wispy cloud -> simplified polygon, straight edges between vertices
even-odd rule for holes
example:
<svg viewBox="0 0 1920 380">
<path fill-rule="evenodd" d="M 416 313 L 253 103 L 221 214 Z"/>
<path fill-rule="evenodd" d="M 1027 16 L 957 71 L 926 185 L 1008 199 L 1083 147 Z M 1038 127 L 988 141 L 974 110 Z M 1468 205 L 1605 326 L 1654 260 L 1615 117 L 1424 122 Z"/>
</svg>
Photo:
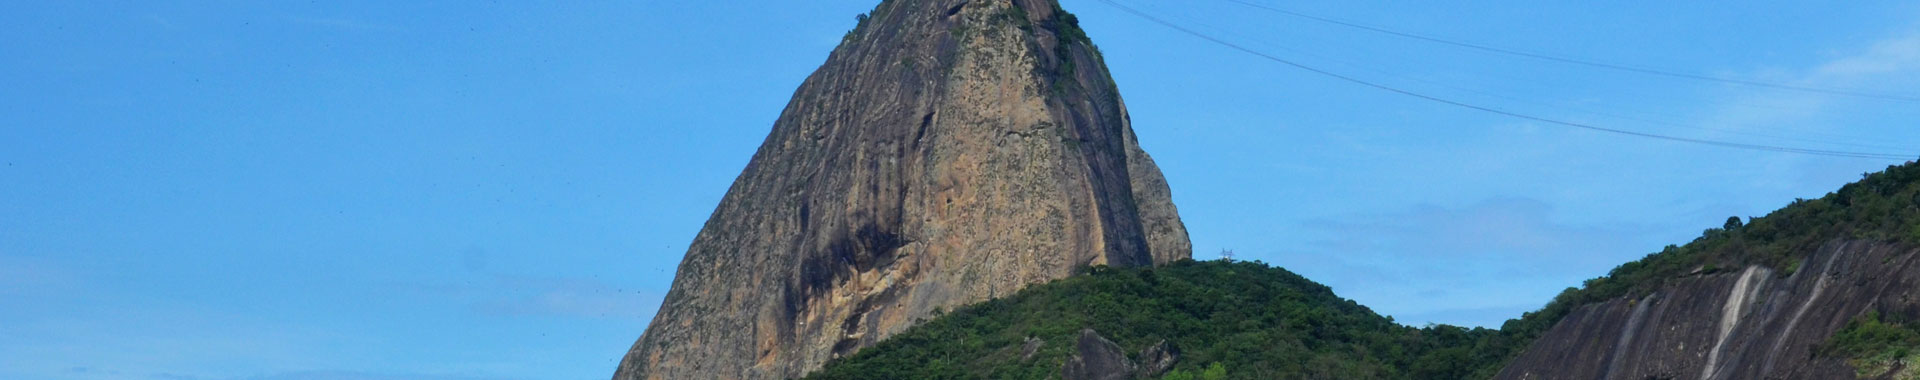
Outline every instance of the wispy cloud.
<svg viewBox="0 0 1920 380">
<path fill-rule="evenodd" d="M 155 27 L 165 30 L 177 30 L 181 26 L 171 18 L 158 14 L 145 14 L 142 18 L 148 23 Z"/>
<path fill-rule="evenodd" d="M 1580 259 L 1564 252 L 1585 251 L 1612 245 L 1611 241 L 1629 228 L 1568 225 L 1553 220 L 1553 207 L 1544 201 L 1521 197 L 1499 197 L 1460 207 L 1449 207 L 1427 204 L 1396 212 L 1315 220 L 1303 227 L 1324 232 L 1326 237 L 1312 244 L 1323 249 L 1343 251 L 1391 251 L 1393 255 L 1436 258 L 1534 258 L 1559 261 Z"/>
<path fill-rule="evenodd" d="M 311 26 L 346 31 L 363 32 L 393 31 L 399 29 L 392 26 L 345 18 L 331 17 L 290 17 L 289 20 L 295 23 Z"/>
<path fill-rule="evenodd" d="M 1877 115 L 1913 116 L 1911 112 L 1888 112 L 1910 110 L 1913 104 L 1887 100 L 1794 91 L 1757 90 L 1743 87 L 1717 102 L 1707 104 L 1698 124 L 1747 133 L 1756 132 L 1793 140 L 1795 146 L 1810 143 L 1829 145 L 1895 145 L 1885 138 L 1913 138 L 1913 135 L 1868 137 L 1886 128 L 1839 122 Z M 1802 69 L 1771 69 L 1749 75 L 1772 81 L 1813 88 L 1841 89 L 1876 94 L 1915 96 L 1914 86 L 1920 85 L 1920 25 L 1901 33 L 1861 45 L 1839 48 L 1853 51 Z"/>
<path fill-rule="evenodd" d="M 1491 326 L 1535 308 L 1560 289 L 1647 251 L 1635 244 L 1652 229 L 1635 225 L 1581 225 L 1558 222 L 1551 204 L 1530 198 L 1502 197 L 1458 207 L 1421 205 L 1394 212 L 1325 218 L 1304 224 L 1303 228 L 1318 236 L 1300 251 L 1280 254 L 1277 263 L 1331 285 L 1343 296 L 1353 298 L 1403 322 L 1417 324 L 1429 322 Z"/>
<path fill-rule="evenodd" d="M 92 311 L 78 312 L 56 319 L 22 320 L 0 328 L 0 336 L 12 344 L 0 344 L 0 367 L 24 372 L 30 378 L 99 379 L 155 378 L 206 379 L 208 372 L 223 375 L 286 368 L 308 368 L 327 365 L 328 359 L 314 356 L 315 347 L 364 347 L 380 341 L 314 327 L 291 325 L 259 317 L 181 307 L 143 304 L 118 306 L 109 313 Z M 367 360 L 371 357 L 355 354 L 340 360 Z"/>
<path fill-rule="evenodd" d="M 0 255 L 0 295 L 46 295 L 72 284 L 72 273 L 48 261 L 27 257 Z"/>
<path fill-rule="evenodd" d="M 1705 104 L 1696 124 L 1731 130 L 1726 138 L 1811 148 L 1897 154 L 1920 155 L 1920 129 L 1911 128 L 1920 114 L 1914 103 L 1898 101 L 1786 91 L 1745 91 L 1727 95 L 1721 102 Z M 1800 69 L 1774 70 L 1766 79 L 1808 87 L 1845 89 L 1902 96 L 1920 96 L 1920 44 L 1920 19 L 1912 27 L 1881 39 L 1835 49 L 1842 52 L 1829 60 Z M 1778 154 L 1746 158 L 1747 166 L 1733 184 L 1754 190 L 1749 193 L 1792 194 L 1797 197 L 1816 197 L 1845 182 L 1858 179 L 1857 173 L 1878 170 L 1897 162 L 1874 160 L 1840 159 Z"/>
<path fill-rule="evenodd" d="M 1872 43 L 1865 51 L 1858 54 L 1833 60 L 1814 68 L 1804 81 L 1816 83 L 1840 83 L 1855 84 L 1890 75 L 1910 75 L 1920 72 L 1920 31 L 1913 31 L 1906 34 L 1896 36 Z"/>
<path fill-rule="evenodd" d="M 207 377 L 166 372 L 151 373 L 144 376 L 149 379 L 166 380 L 510 380 L 514 378 L 464 375 L 407 373 L 389 373 L 343 370 L 307 370 L 238 377 Z M 80 367 L 78 373 L 87 373 L 90 369 Z M 113 376 L 119 376 L 121 371 L 110 371 Z"/>
<path fill-rule="evenodd" d="M 355 371 L 324 370 L 320 371 L 300 371 L 248 377 L 234 380 L 506 380 L 511 378 L 462 375 L 404 373 L 380 373 Z"/>
<path fill-rule="evenodd" d="M 619 319 L 638 319 L 648 317 L 657 303 L 658 293 L 642 289 L 620 287 L 593 279 L 491 274 L 483 276 L 479 282 L 462 284 L 417 284 L 407 286 L 416 290 L 435 293 L 461 300 L 480 313 L 502 316 L 550 316 Z"/>
</svg>

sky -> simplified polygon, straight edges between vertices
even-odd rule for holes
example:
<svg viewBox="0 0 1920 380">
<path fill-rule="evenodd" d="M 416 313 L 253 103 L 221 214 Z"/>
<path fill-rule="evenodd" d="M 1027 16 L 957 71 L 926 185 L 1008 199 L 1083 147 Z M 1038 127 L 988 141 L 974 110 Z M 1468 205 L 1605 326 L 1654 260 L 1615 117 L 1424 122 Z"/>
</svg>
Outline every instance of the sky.
<svg viewBox="0 0 1920 380">
<path fill-rule="evenodd" d="M 749 1 L 716 2 L 614 1 L 558 2 L 390 1 L 0 2 L 0 150 L 0 370 L 6 379 L 348 380 L 604 379 L 651 319 L 685 249 L 798 86 L 874 1 Z M 1341 81 L 1201 40 L 1093 0 L 1064 0 L 1103 52 L 1131 112 L 1140 142 L 1162 168 L 1201 260 L 1226 250 L 1300 273 L 1403 323 L 1491 326 L 1540 306 L 1561 290 L 1738 216 L 1761 216 L 1798 198 L 1814 198 L 1895 162 L 1743 150 L 1597 132 L 1469 110 Z M 1117 0 L 1166 20 L 1275 57 L 1405 90 L 1540 117 L 1685 138 L 1838 150 L 1920 154 L 1920 107 L 1914 102 L 1679 79 L 1503 55 L 1321 23 L 1221 0 Z M 1907 1 L 1656 2 L 1600 3 L 1519 1 L 1437 2 L 1246 0 L 1256 4 L 1365 25 L 1509 49 L 1712 77 L 1805 87 L 1920 96 L 1920 5 Z"/>
</svg>

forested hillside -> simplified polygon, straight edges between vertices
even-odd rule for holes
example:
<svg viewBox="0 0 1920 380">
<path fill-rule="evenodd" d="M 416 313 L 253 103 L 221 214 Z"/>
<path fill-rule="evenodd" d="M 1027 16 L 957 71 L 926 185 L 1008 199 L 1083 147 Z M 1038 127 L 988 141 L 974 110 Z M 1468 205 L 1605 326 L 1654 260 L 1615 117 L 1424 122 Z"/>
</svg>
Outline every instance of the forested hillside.
<svg viewBox="0 0 1920 380">
<path fill-rule="evenodd" d="M 844 360 L 833 362 L 809 379 L 1033 379 L 1058 377 L 1063 363 L 1075 352 L 1075 339 L 1082 328 L 1093 329 L 1133 355 L 1163 339 L 1180 353 L 1166 379 L 1203 378 L 1452 379 L 1489 374 L 1514 346 L 1494 330 L 1438 326 L 1415 328 L 1401 325 L 1296 274 L 1258 262 L 1185 261 L 1151 269 L 1094 268 L 1087 274 L 1032 287 L 1015 295 L 956 310 Z M 1042 343 L 1029 356 L 1023 350 L 1031 338 Z"/>
<path fill-rule="evenodd" d="M 1165 267 L 1124 269 L 1096 267 L 1087 274 L 1032 287 L 1016 295 L 955 310 L 857 354 L 834 361 L 809 379 L 983 378 L 1016 379 L 1059 378 L 1063 365 L 1076 354 L 1075 339 L 1085 327 L 1112 341 L 1134 361 L 1146 361 L 1141 351 L 1163 341 L 1179 352 L 1173 367 L 1160 378 L 1456 379 L 1493 377 L 1503 365 L 1575 308 L 1604 301 L 1642 296 L 1681 279 L 1733 271 L 1752 265 L 1776 268 L 1780 277 L 1790 276 L 1821 245 L 1840 238 L 1920 247 L 1920 167 L 1911 163 L 1876 172 L 1819 199 L 1797 200 L 1767 216 L 1749 219 L 1732 218 L 1686 245 L 1670 246 L 1562 293 L 1540 310 L 1507 322 L 1500 330 L 1447 326 L 1405 327 L 1294 273 L 1258 262 L 1177 262 Z M 1915 353 L 1915 339 L 1860 339 L 1851 327 L 1843 340 L 1821 354 L 1864 356 Z M 1914 316 L 1885 316 L 1891 320 L 1909 320 Z"/>
</svg>

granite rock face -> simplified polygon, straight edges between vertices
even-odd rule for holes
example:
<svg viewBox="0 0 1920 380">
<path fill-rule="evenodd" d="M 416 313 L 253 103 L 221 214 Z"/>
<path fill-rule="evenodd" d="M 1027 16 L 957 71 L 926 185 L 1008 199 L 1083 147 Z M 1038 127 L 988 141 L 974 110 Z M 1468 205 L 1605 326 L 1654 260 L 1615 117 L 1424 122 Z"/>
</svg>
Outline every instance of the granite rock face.
<svg viewBox="0 0 1920 380">
<path fill-rule="evenodd" d="M 1104 380 L 1157 379 L 1172 369 L 1179 359 L 1179 349 L 1163 339 L 1143 349 L 1139 355 L 1141 362 L 1137 363 L 1128 357 L 1122 347 L 1089 328 L 1081 330 L 1075 342 L 1073 354 L 1062 364 L 1060 380 Z"/>
<path fill-rule="evenodd" d="M 1169 371 L 1177 364 L 1180 353 L 1178 348 L 1165 340 L 1161 340 L 1141 351 L 1140 358 L 1141 362 L 1136 376 L 1140 378 L 1158 378 Z"/>
<path fill-rule="evenodd" d="M 1099 335 L 1093 329 L 1083 329 L 1077 340 L 1074 354 L 1062 367 L 1061 380 L 1127 380 L 1132 378 L 1138 367 L 1117 344 Z"/>
<path fill-rule="evenodd" d="M 1819 355 L 1813 351 L 1853 318 L 1872 310 L 1888 315 L 1920 315 L 1920 259 L 1913 248 L 1886 243 L 1836 239 L 1811 255 L 1791 274 L 1756 266 L 1733 272 L 1692 275 L 1644 297 L 1619 299 L 1578 307 L 1547 331 L 1495 377 L 1503 379 L 1853 379 L 1856 373 L 1842 359 Z"/>
<path fill-rule="evenodd" d="M 905 329 L 937 311 L 1012 293 L 1028 285 L 1065 277 L 1092 265 L 1144 266 L 1190 257 L 1190 246 L 1165 180 L 1134 138 L 1126 110 L 1100 56 L 1072 17 L 1051 0 L 887 0 L 876 8 L 802 85 L 688 250 L 659 313 L 616 370 L 615 379 L 772 379 L 796 377 Z"/>
</svg>

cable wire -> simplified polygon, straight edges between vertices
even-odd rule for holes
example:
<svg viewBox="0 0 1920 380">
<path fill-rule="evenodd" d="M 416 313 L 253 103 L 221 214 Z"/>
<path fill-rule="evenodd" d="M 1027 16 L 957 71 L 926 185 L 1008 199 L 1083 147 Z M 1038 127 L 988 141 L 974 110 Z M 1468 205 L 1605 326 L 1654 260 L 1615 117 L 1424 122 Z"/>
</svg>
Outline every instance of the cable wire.
<svg viewBox="0 0 1920 380">
<path fill-rule="evenodd" d="M 1803 130 L 1786 130 L 1778 133 L 1791 133 L 1805 136 L 1790 136 L 1752 131 L 1706 127 L 1627 115 L 1529 99 L 1524 99 L 1453 85 L 1419 77 L 1376 68 L 1360 62 L 1323 55 L 1282 45 L 1269 45 L 1283 52 L 1327 60 L 1365 71 L 1467 93 L 1514 102 L 1536 105 L 1554 109 L 1567 110 L 1627 121 L 1684 128 L 1719 133 L 1740 135 L 1855 148 L 1898 151 L 1909 148 L 1913 145 L 1887 141 L 1882 137 L 1869 138 Z M 1197 25 L 1199 29 L 1207 29 L 1207 23 L 1192 19 L 1182 19 L 1176 16 L 1166 19 L 1173 22 Z M 1761 106 L 1738 103 L 1729 103 L 1725 106 L 1774 110 L 1783 109 L 1778 107 Z M 1238 35 L 1228 32 L 1222 39 L 1230 37 L 1259 40 L 1245 35 Z M 1653 112 L 1643 112 L 1648 115 L 1675 116 Z M 1875 143 L 1864 143 L 1860 141 L 1872 141 Z M 1261 46 L 1252 46 L 1257 50 Z"/>
<path fill-rule="evenodd" d="M 1866 139 L 1857 137 L 1839 136 L 1832 137 L 1849 141 L 1812 138 L 1803 136 L 1791 136 L 1733 129 L 1714 128 L 1625 115 L 1619 113 L 1520 98 L 1441 82 L 1412 75 L 1398 73 L 1370 66 L 1356 61 L 1318 54 L 1312 52 L 1283 45 L 1262 44 L 1257 41 L 1249 47 L 1257 49 L 1263 45 L 1286 53 L 1325 60 L 1363 71 L 1459 92 L 1512 102 L 1521 103 L 1627 121 L 1697 130 L 1716 133 L 1739 135 L 1856 148 L 1897 151 L 1909 148 L 1910 144 L 1889 144 L 1882 139 Z M 1203 21 L 1166 14 L 1165 21 L 1195 25 L 1195 29 L 1208 29 L 1209 25 Z M 1245 35 L 1235 34 L 1230 31 L 1222 31 L 1214 36 L 1222 38 L 1258 39 Z M 1797 131 L 1797 134 L 1819 136 L 1823 133 Z M 1861 140 L 1870 140 L 1880 142 L 1876 144 L 1853 142 Z M 1648 115 L 1660 115 L 1655 112 Z"/>
<path fill-rule="evenodd" d="M 1223 46 L 1285 65 L 1351 83 L 1447 105 L 1532 121 L 1577 128 L 1640 137 L 1740 149 L 1837 157 L 1897 160 L 1904 161 L 1913 159 L 1915 155 L 1884 153 L 1828 150 L 1710 140 L 1617 129 L 1588 124 L 1564 121 L 1467 103 L 1401 89 L 1309 66 L 1252 49 L 1181 26 L 1111 0 L 1098 0 L 1103 3 L 1146 20 Z"/>
<path fill-rule="evenodd" d="M 1834 95 L 1907 102 L 1920 102 L 1920 97 L 1786 84 L 1687 73 L 1588 60 L 1503 48 L 1480 44 L 1445 39 L 1333 19 L 1267 6 L 1243 0 L 1224 0 L 1245 6 L 1299 18 L 1341 26 L 1412 39 L 1496 53 L 1556 62 L 1652 75 L 1731 84 Z"/>
</svg>

